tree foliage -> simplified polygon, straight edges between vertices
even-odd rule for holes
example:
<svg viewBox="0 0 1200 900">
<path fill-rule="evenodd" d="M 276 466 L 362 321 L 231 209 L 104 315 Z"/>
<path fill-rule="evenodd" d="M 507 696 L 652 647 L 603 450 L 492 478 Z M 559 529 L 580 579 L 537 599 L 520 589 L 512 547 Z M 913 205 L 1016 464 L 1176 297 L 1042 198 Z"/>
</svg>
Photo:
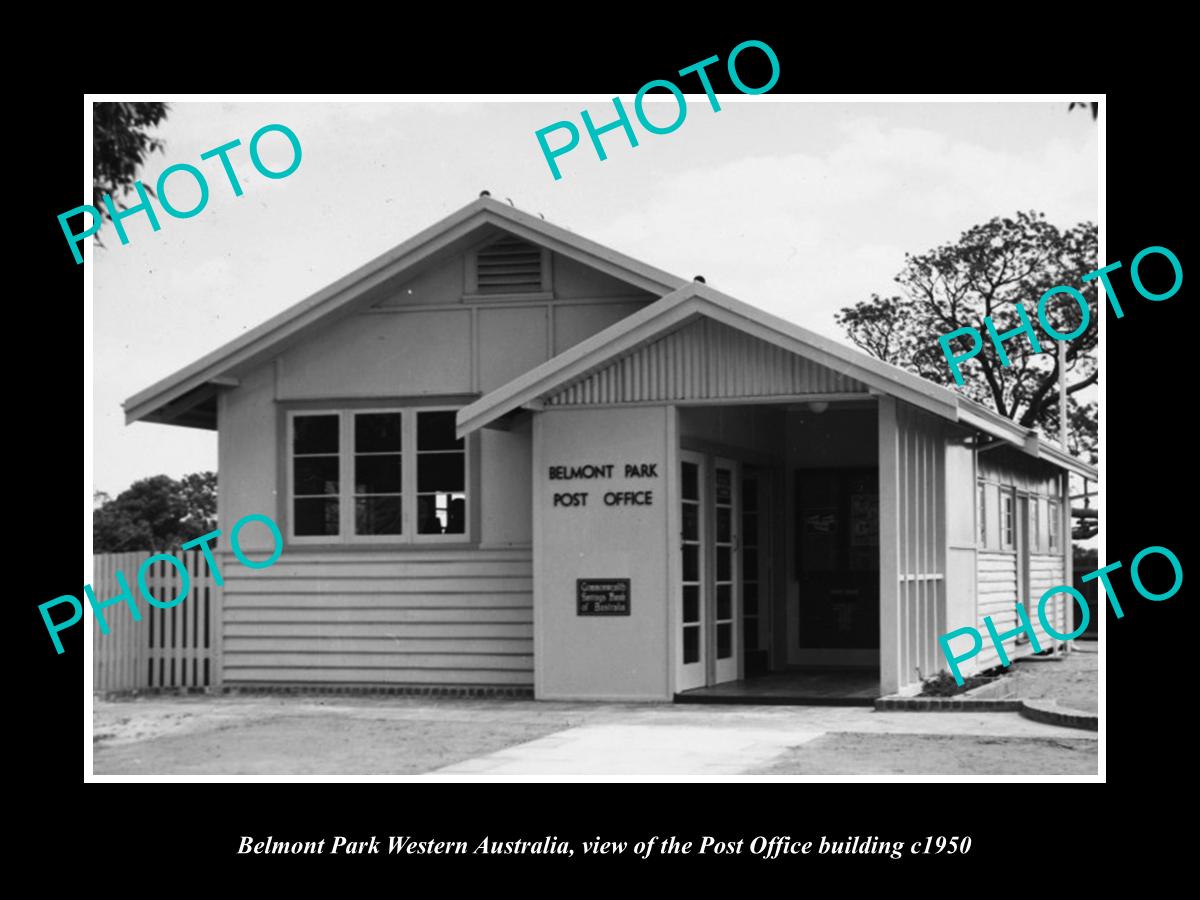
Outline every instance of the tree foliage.
<svg viewBox="0 0 1200 900">
<path fill-rule="evenodd" d="M 1054 440 L 1058 438 L 1058 344 L 1039 327 L 1035 311 L 1039 299 L 1048 289 L 1066 284 L 1082 292 L 1090 308 L 1091 324 L 1078 338 L 1065 342 L 1071 452 L 1096 460 L 1096 404 L 1079 402 L 1074 395 L 1097 381 L 1097 282 L 1082 283 L 1082 276 L 1097 268 L 1097 231 L 1090 221 L 1062 230 L 1045 220 L 1044 214 L 1030 211 L 1008 218 L 996 217 L 963 233 L 958 240 L 921 254 L 906 254 L 904 267 L 895 279 L 902 291 L 892 296 L 874 296 L 842 310 L 834 317 L 855 344 L 877 358 L 912 371 L 926 379 L 956 389 L 1026 427 L 1035 427 Z M 961 327 L 973 327 L 985 336 L 983 351 L 961 366 L 965 384 L 957 388 L 937 338 Z M 1042 352 L 1034 352 L 1027 335 L 1019 335 L 1004 343 L 1011 365 L 1003 366 L 984 330 L 983 319 L 990 315 L 999 334 L 1022 325 L 1015 304 L 1023 304 L 1033 324 Z M 1058 295 L 1047 305 L 1047 317 L 1057 332 L 1070 333 L 1081 323 L 1082 311 L 1069 295 Z M 965 353 L 973 344 L 965 334 L 951 344 L 957 353 Z"/>
<path fill-rule="evenodd" d="M 132 185 L 137 179 L 138 171 L 149 154 L 164 147 L 161 139 L 152 137 L 148 130 L 159 124 L 166 117 L 168 106 L 162 102 L 132 103 L 98 102 L 93 105 L 93 206 L 107 215 L 107 210 L 103 203 L 103 194 L 111 194 L 115 205 L 125 207 L 120 198 L 132 191 Z"/>
<path fill-rule="evenodd" d="M 97 493 L 97 506 L 93 512 L 93 552 L 153 551 L 178 549 L 179 545 L 216 529 L 217 473 L 207 471 L 186 475 L 179 481 L 162 474 L 138 481 L 114 498 Z"/>
</svg>

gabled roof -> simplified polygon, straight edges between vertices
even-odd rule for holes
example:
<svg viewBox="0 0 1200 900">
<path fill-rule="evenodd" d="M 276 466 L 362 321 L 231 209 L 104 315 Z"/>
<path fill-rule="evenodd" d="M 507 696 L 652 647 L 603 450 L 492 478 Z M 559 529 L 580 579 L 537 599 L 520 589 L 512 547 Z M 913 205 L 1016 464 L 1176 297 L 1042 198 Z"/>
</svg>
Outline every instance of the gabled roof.
<svg viewBox="0 0 1200 900">
<path fill-rule="evenodd" d="M 482 196 L 427 229 L 211 353 L 125 400 L 126 424 L 140 420 L 169 422 L 197 427 L 215 428 L 213 400 L 219 387 L 236 385 L 235 370 L 271 357 L 365 297 L 373 290 L 430 260 L 440 252 L 467 243 L 472 235 L 489 228 L 498 228 L 594 268 L 634 286 L 661 296 L 688 283 L 682 279 L 487 196 Z"/>
<path fill-rule="evenodd" d="M 1093 480 L 1097 478 L 1096 470 L 1055 446 L 1042 441 L 1034 431 L 1021 426 L 960 394 L 740 301 L 699 282 L 690 282 L 461 409 L 456 417 L 459 438 L 521 408 L 539 408 L 545 398 L 643 346 L 660 339 L 702 316 L 844 373 L 882 394 L 887 394 L 949 420 L 963 424 L 1003 440 L 1026 453 Z"/>
</svg>

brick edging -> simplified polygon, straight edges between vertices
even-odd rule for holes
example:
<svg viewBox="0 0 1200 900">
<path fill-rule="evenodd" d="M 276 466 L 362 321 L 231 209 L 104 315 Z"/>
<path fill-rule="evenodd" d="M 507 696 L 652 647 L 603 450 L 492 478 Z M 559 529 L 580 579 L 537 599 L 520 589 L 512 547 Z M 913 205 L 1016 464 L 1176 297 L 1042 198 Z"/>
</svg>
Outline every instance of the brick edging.
<svg viewBox="0 0 1200 900">
<path fill-rule="evenodd" d="M 495 697 L 529 699 L 533 697 L 533 688 L 524 686 L 454 685 L 435 685 L 401 684 L 391 685 L 317 684 L 227 684 L 220 689 L 220 693 L 233 696 L 280 695 L 417 696 L 466 698 L 467 697 Z"/>
<path fill-rule="evenodd" d="M 875 700 L 876 711 L 960 711 L 1015 712 L 1020 711 L 1022 701 L 1015 699 L 988 699 L 953 697 L 883 697 Z"/>
<path fill-rule="evenodd" d="M 514 699 L 533 699 L 533 688 L 520 686 L 454 685 L 377 685 L 263 684 L 259 685 L 231 685 L 185 688 L 147 688 L 119 691 L 94 691 L 92 695 L 106 701 L 133 699 L 140 697 L 163 697 L 192 695 L 223 696 L 264 696 L 271 695 L 316 696 L 340 695 L 366 697 L 393 696 L 419 696 L 464 698 L 477 697 L 494 697 Z"/>
<path fill-rule="evenodd" d="M 1026 718 L 1043 723 L 1094 731 L 1098 731 L 1098 714 L 1088 713 L 1061 706 L 1054 700 L 1026 700 L 1021 702 L 1020 715 Z"/>
<path fill-rule="evenodd" d="M 1059 706 L 1054 700 L 1023 700 L 1015 698 L 1002 699 L 919 697 L 887 697 L 875 699 L 876 711 L 939 711 L 1016 712 L 1026 718 L 1047 724 L 1098 731 L 1098 715 Z"/>
</svg>

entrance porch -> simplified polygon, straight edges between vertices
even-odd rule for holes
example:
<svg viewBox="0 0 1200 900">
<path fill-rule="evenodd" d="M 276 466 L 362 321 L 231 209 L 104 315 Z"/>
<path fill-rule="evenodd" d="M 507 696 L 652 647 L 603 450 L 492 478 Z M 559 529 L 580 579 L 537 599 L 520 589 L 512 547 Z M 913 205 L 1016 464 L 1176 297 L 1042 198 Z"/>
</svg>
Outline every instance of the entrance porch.
<svg viewBox="0 0 1200 900">
<path fill-rule="evenodd" d="M 786 670 L 689 690 L 674 695 L 675 703 L 714 704 L 833 706 L 872 706 L 880 694 L 878 669 L 864 668 L 813 667 Z"/>
<path fill-rule="evenodd" d="M 793 401 L 679 406 L 678 413 L 679 554 L 673 646 L 675 702 L 790 703 L 869 705 L 880 694 L 880 603 L 878 399 L 866 394 L 828 394 Z"/>
</svg>

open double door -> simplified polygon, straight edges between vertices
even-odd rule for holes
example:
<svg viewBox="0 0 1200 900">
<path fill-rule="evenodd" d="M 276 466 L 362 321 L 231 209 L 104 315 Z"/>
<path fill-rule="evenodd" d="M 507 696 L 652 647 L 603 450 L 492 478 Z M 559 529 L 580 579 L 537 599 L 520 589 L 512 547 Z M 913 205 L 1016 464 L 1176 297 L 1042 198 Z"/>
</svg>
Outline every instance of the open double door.
<svg viewBox="0 0 1200 900">
<path fill-rule="evenodd" d="M 736 680 L 740 677 L 742 646 L 741 549 L 742 509 L 740 464 L 736 461 L 691 451 L 680 451 L 680 532 L 681 580 L 677 594 L 676 691 L 681 691 Z"/>
</svg>

